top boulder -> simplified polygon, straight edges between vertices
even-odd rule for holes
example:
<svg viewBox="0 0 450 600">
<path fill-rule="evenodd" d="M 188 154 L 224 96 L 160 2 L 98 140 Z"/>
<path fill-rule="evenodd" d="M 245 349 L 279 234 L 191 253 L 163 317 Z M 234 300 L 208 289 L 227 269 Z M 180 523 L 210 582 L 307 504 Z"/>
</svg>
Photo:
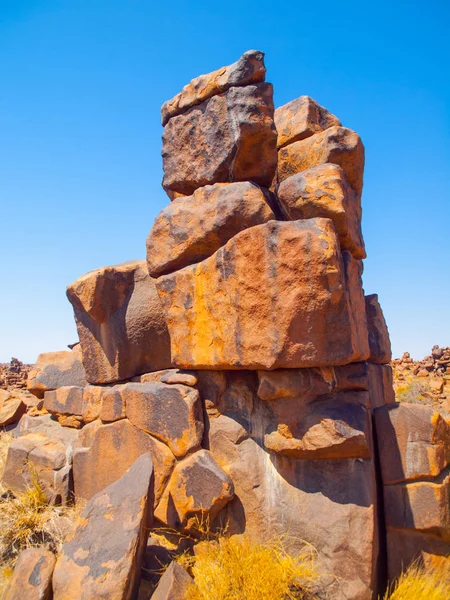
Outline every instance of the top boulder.
<svg viewBox="0 0 450 600">
<path fill-rule="evenodd" d="M 213 96 L 221 93 L 234 86 L 241 86 L 265 81 L 264 53 L 256 50 L 250 50 L 244 53 L 234 64 L 219 69 L 211 73 L 198 76 L 185 86 L 182 91 L 170 100 L 164 103 L 161 109 L 162 119 L 162 125 L 165 126 L 171 117 L 182 114 L 191 107 L 196 105 Z"/>
</svg>

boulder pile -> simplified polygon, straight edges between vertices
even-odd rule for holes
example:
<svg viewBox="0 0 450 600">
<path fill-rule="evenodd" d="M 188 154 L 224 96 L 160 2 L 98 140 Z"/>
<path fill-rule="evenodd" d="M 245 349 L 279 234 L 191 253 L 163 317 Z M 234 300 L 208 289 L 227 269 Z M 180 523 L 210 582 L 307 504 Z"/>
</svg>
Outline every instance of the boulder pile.
<svg viewBox="0 0 450 600">
<path fill-rule="evenodd" d="M 414 412 L 390 425 L 394 405 L 389 335 L 377 295 L 364 295 L 361 278 L 366 254 L 361 229 L 361 200 L 365 150 L 358 134 L 340 124 L 339 119 L 306 95 L 275 110 L 272 85 L 265 81 L 264 53 L 249 50 L 233 65 L 194 79 L 162 107 L 164 187 L 171 201 L 160 213 L 148 235 L 146 260 L 101 268 L 84 275 L 68 287 L 67 296 L 74 309 L 80 344 L 70 352 L 41 356 L 29 380 L 29 389 L 44 402 L 44 414 L 22 417 L 8 455 L 4 479 L 13 492 L 26 486 L 33 463 L 52 502 L 88 501 L 75 530 L 57 560 L 53 578 L 54 599 L 136 598 L 148 526 L 170 529 L 195 540 L 205 525 L 264 541 L 286 535 L 295 554 L 307 542 L 316 548 L 323 595 L 330 599 L 363 600 L 376 597 L 385 583 L 386 561 L 391 576 L 419 553 L 440 554 L 450 538 L 450 526 L 442 503 L 448 493 L 449 429 L 443 417 Z M 163 578 L 153 598 L 181 598 L 180 586 L 192 585 L 190 576 L 173 565 Z M 420 436 L 424 451 L 433 465 L 411 469 L 409 426 Z M 422 481 L 439 492 L 433 515 L 425 514 Z M 402 506 L 411 505 L 415 517 L 400 519 Z M 429 542 L 425 549 L 414 541 L 425 531 Z M 412 540 L 403 554 L 396 535 Z M 143 581 L 139 598 L 151 597 Z"/>
<path fill-rule="evenodd" d="M 28 374 L 32 367 L 33 366 L 24 364 L 18 359 L 13 357 L 9 363 L 0 363 L 0 389 L 4 389 L 7 390 L 11 388 L 16 389 L 23 389 L 27 387 L 27 380 Z"/>
</svg>

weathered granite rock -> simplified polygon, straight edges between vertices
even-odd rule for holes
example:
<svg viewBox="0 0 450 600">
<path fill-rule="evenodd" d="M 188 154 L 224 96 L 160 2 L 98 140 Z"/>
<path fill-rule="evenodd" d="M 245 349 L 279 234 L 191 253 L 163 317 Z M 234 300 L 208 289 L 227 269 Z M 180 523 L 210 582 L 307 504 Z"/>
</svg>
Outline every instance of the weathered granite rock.
<svg viewBox="0 0 450 600">
<path fill-rule="evenodd" d="M 52 576 L 56 560 L 55 555 L 51 552 L 43 548 L 29 548 L 21 552 L 18 559 L 12 576 L 2 596 L 3 600 L 50 600 L 52 596 Z"/>
<path fill-rule="evenodd" d="M 131 600 L 138 589 L 140 577 L 140 571 L 148 533 L 148 528 L 152 521 L 153 491 L 153 466 L 150 454 L 140 456 L 122 477 L 92 498 L 86 506 L 77 522 L 73 532 L 65 542 L 56 564 L 53 576 L 54 600 L 97 600 L 102 597 L 111 600 Z"/>
<path fill-rule="evenodd" d="M 359 267 L 347 252 L 342 255 L 332 222 L 328 219 L 310 219 L 305 221 L 285 222 L 274 221 L 248 229 L 238 234 L 211 257 L 198 264 L 159 278 L 156 282 L 167 316 L 173 364 L 185 368 L 216 369 L 262 369 L 312 367 L 343 364 L 364 360 L 369 356 L 367 330 Z"/>
<path fill-rule="evenodd" d="M 388 364 L 392 358 L 391 347 L 389 334 L 384 316 L 381 307 L 379 303 L 377 294 L 374 294 L 365 296 L 366 310 L 369 339 L 370 354 L 369 361 L 378 364 Z"/>
<path fill-rule="evenodd" d="M 185 598 L 188 587 L 193 584 L 194 580 L 182 566 L 176 562 L 172 562 L 164 572 L 156 589 L 152 596 L 152 600 L 184 600 Z"/>
<path fill-rule="evenodd" d="M 232 480 L 215 461 L 211 453 L 206 450 L 202 449 L 178 463 L 158 505 L 155 510 L 155 517 L 170 527 L 195 534 L 197 528 L 206 521 L 212 524 L 219 511 L 232 499 L 234 492 Z"/>
<path fill-rule="evenodd" d="M 189 109 L 183 114 L 171 118 L 164 129 L 162 154 L 164 174 L 163 185 L 169 195 L 174 193 L 190 195 L 199 187 L 222 182 L 251 181 L 263 187 L 270 187 L 275 172 L 277 159 L 276 143 L 277 135 L 273 119 L 274 110 L 272 85 L 266 82 L 240 87 L 232 87 L 222 94 L 216 95 Z"/>
<path fill-rule="evenodd" d="M 365 249 L 361 231 L 361 219 L 362 215 L 360 197 L 351 187 L 342 168 L 334 164 L 326 163 L 288 177 L 277 188 L 277 196 L 283 210 L 290 220 L 305 219 L 319 217 L 330 218 L 333 222 L 341 244 L 342 248 L 350 251 L 355 258 L 362 259 L 366 257 Z"/>
<path fill-rule="evenodd" d="M 166 445 L 135 427 L 128 420 L 124 419 L 112 423 L 94 427 L 93 435 L 84 440 L 91 446 L 76 449 L 73 456 L 73 469 L 75 498 L 87 500 L 122 476 L 138 457 L 147 452 L 151 454 L 155 469 L 155 500 L 158 501 L 174 465 L 175 459 L 173 455 Z"/>
<path fill-rule="evenodd" d="M 354 131 L 342 127 L 334 126 L 324 131 L 280 149 L 278 153 L 278 167 L 277 178 L 279 183 L 291 176 L 322 164 L 327 163 L 337 164 L 343 169 L 350 184 L 357 194 L 361 195 L 363 183 L 364 157 L 364 147 L 359 136 Z"/>
<path fill-rule="evenodd" d="M 249 182 L 238 182 L 229 184 L 219 183 L 197 189 L 192 196 L 177 199 L 161 211 L 154 223 L 147 240 L 147 262 L 150 275 L 155 277 L 172 272 L 198 262 L 210 256 L 235 235 L 245 229 L 276 218 L 269 205 L 269 192 Z"/>
<path fill-rule="evenodd" d="M 47 411 L 58 419 L 62 425 L 68 425 L 68 422 L 63 420 L 61 423 L 60 418 L 69 416 L 77 418 L 70 421 L 71 426 L 78 428 L 82 426 L 82 415 L 84 411 L 83 388 L 75 386 L 65 386 L 55 390 L 46 392 L 44 396 L 44 406 Z"/>
<path fill-rule="evenodd" d="M 83 363 L 85 367 L 87 380 L 91 383 L 104 383 L 121 381 L 146 372 L 170 367 L 170 342 L 161 305 L 153 283 L 148 274 L 145 261 L 134 261 L 110 267 L 105 267 L 89 273 L 81 277 L 67 288 L 67 295 L 74 309 L 80 341 L 83 351 Z"/>
<path fill-rule="evenodd" d="M 82 357 L 81 346 L 77 344 L 71 351 L 63 351 L 46 353 L 40 354 L 33 368 L 28 375 L 27 384 L 27 389 L 32 393 L 39 398 L 43 398 L 46 391 L 53 390 L 63 386 L 78 386 L 82 387 L 87 385 L 86 376 L 82 361 Z"/>
<path fill-rule="evenodd" d="M 274 117 L 278 135 L 278 147 L 280 148 L 292 143 L 302 140 L 326 129 L 333 126 L 341 126 L 341 121 L 311 98 L 307 96 L 302 96 L 276 109 Z"/>
<path fill-rule="evenodd" d="M 202 407 L 198 391 L 183 385 L 171 385 L 155 382 L 146 384 L 130 383 L 122 386 L 121 392 L 126 408 L 126 416 L 133 425 L 161 440 L 166 444 L 177 458 L 181 458 L 191 451 L 200 447 L 203 433 L 203 424 Z"/>
<path fill-rule="evenodd" d="M 204 101 L 213 96 L 221 93 L 234 86 L 242 86 L 254 83 L 264 82 L 265 78 L 264 53 L 256 50 L 250 50 L 244 53 L 234 64 L 219 69 L 211 73 L 197 77 L 184 87 L 182 91 L 170 100 L 164 103 L 161 109 L 162 117 L 162 125 L 165 126 L 171 117 L 184 113 L 187 109 Z"/>
<path fill-rule="evenodd" d="M 400 483 L 438 476 L 450 464 L 450 424 L 436 411 L 430 407 L 417 404 L 395 403 L 395 404 L 383 406 L 375 410 L 375 424 L 378 443 L 382 477 L 384 485 Z"/>
<path fill-rule="evenodd" d="M 61 427 L 58 423 L 52 423 L 44 417 L 31 417 L 31 421 L 39 420 L 32 429 L 26 429 L 9 445 L 3 477 L 3 483 L 14 492 L 23 492 L 31 485 L 36 476 L 45 493 L 50 504 L 65 504 L 72 500 L 72 484 L 71 480 L 72 468 L 72 452 L 77 436 L 76 430 Z"/>
<path fill-rule="evenodd" d="M 0 427 L 4 427 L 18 422 L 27 409 L 27 406 L 19 394 L 6 392 L 0 395 Z"/>
</svg>

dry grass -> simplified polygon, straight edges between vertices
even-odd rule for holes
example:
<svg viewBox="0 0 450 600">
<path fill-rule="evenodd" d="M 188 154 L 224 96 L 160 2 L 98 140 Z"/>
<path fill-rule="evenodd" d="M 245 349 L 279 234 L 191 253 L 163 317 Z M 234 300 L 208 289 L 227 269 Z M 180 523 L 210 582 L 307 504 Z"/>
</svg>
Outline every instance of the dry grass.
<svg viewBox="0 0 450 600">
<path fill-rule="evenodd" d="M 18 556 L 22 550 L 31 547 L 43 546 L 56 553 L 60 550 L 64 539 L 80 511 L 81 506 L 71 507 L 48 506 L 46 496 L 35 472 L 31 468 L 32 482 L 29 488 L 22 493 L 14 495 L 3 487 L 0 488 L 0 566 L 0 598 L 8 579 L 11 575 Z M 3 473 L 8 447 L 13 438 L 3 431 L 0 435 L 0 478 Z"/>
<path fill-rule="evenodd" d="M 315 568 L 315 554 L 309 546 L 296 557 L 291 556 L 282 542 L 278 540 L 265 544 L 257 543 L 245 535 L 240 536 L 219 536 L 216 540 L 203 544 L 202 551 L 195 557 L 184 554 L 177 560 L 191 572 L 196 582 L 188 588 L 186 600 L 237 600 L 243 598 L 247 600 L 292 600 L 306 598 L 309 585 L 318 578 Z"/>
<path fill-rule="evenodd" d="M 398 386 L 396 392 L 396 398 L 398 402 L 415 403 L 424 403 L 428 402 L 431 395 L 430 387 L 425 382 L 414 380 L 409 380 L 402 385 Z"/>
<path fill-rule="evenodd" d="M 385 600 L 450 600 L 450 557 L 436 560 L 427 567 L 423 567 L 416 563 L 410 566 L 399 578 L 385 595 Z"/>
</svg>

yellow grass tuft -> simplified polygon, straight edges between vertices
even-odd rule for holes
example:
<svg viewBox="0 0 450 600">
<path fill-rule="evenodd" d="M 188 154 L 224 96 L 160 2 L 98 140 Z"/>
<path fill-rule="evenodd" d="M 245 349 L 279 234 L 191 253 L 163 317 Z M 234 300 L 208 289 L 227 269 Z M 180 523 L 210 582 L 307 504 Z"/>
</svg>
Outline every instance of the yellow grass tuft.
<svg viewBox="0 0 450 600">
<path fill-rule="evenodd" d="M 196 582 L 188 588 L 186 600 L 236 600 L 242 598 L 249 600 L 292 600 L 305 598 L 310 584 L 318 578 L 314 563 L 315 556 L 310 547 L 306 547 L 297 557 L 293 557 L 287 552 L 283 543 L 279 540 L 264 544 L 256 542 L 246 535 L 218 537 L 215 541 L 202 544 L 202 550 L 196 557 L 181 556 L 179 562 L 190 570 Z"/>
<path fill-rule="evenodd" d="M 450 600 L 450 557 L 439 559 L 435 560 L 426 567 L 422 567 L 417 563 L 412 564 L 399 578 L 387 592 L 384 598 L 386 600 Z"/>
</svg>

